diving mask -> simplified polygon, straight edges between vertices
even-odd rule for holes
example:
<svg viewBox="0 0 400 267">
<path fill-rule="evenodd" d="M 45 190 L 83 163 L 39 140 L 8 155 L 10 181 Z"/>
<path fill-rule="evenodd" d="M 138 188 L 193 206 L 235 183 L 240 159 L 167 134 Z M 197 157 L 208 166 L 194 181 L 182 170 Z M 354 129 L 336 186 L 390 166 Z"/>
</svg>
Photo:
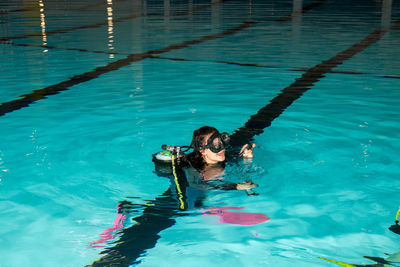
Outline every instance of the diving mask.
<svg viewBox="0 0 400 267">
<path fill-rule="evenodd" d="M 226 148 L 226 147 L 229 143 L 230 138 L 228 133 L 225 132 L 220 134 L 220 133 L 217 132 L 210 136 L 210 137 L 207 142 L 207 144 L 200 147 L 200 149 L 204 149 L 208 148 L 209 149 L 214 153 L 218 153 Z"/>
</svg>

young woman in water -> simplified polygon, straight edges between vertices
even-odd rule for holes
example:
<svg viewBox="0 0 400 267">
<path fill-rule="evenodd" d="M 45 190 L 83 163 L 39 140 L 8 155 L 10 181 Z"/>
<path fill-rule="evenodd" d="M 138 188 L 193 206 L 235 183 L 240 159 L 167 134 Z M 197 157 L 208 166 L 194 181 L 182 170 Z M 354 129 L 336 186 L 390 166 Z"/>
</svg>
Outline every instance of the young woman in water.
<svg viewBox="0 0 400 267">
<path fill-rule="evenodd" d="M 191 146 L 193 151 L 185 157 L 183 161 L 186 166 L 194 169 L 200 172 L 202 180 L 206 182 L 212 180 L 217 180 L 219 175 L 223 174 L 226 156 L 226 147 L 229 142 L 229 135 L 226 133 L 220 133 L 216 128 L 208 126 L 204 126 L 194 131 Z M 219 188 L 223 189 L 238 190 L 247 190 L 258 186 L 250 181 L 240 183 L 226 183 Z M 255 144 L 250 145 L 246 144 L 241 149 L 239 156 L 246 158 L 253 158 L 253 150 Z M 233 156 L 229 155 L 230 159 Z"/>
</svg>

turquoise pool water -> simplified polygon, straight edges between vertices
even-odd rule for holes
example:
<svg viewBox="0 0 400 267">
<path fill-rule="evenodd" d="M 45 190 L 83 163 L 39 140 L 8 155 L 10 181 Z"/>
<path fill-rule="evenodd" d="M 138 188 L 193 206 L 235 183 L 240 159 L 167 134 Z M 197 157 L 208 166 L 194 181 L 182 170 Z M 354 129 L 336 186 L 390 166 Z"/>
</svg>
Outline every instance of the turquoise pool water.
<svg viewBox="0 0 400 267">
<path fill-rule="evenodd" d="M 399 207 L 400 105 L 400 3 L 396 1 L 241 1 L 115 1 L 14 1 L 0 2 L 0 82 L 0 266 L 110 266 L 112 261 L 116 266 L 336 266 L 320 257 L 356 265 L 382 262 L 399 267 L 400 236 L 387 229 L 393 224 Z M 150 156 L 160 150 L 161 144 L 188 145 L 194 129 L 208 124 L 228 133 L 250 129 L 256 147 L 253 161 L 227 165 L 224 177 L 227 181 L 240 182 L 250 179 L 257 183 L 257 197 L 239 191 L 208 190 L 200 208 L 179 211 L 177 198 L 167 194 L 171 181 L 156 174 Z M 242 212 L 267 214 L 270 220 L 256 225 L 221 224 L 218 216 L 203 216 L 206 207 L 245 207 Z M 104 236 L 117 217 L 116 206 L 124 200 L 134 204 L 122 227 Z M 141 221 L 140 229 L 134 220 L 149 214 L 156 219 L 156 224 Z M 103 237 L 103 241 L 92 247 L 88 244 Z"/>
</svg>

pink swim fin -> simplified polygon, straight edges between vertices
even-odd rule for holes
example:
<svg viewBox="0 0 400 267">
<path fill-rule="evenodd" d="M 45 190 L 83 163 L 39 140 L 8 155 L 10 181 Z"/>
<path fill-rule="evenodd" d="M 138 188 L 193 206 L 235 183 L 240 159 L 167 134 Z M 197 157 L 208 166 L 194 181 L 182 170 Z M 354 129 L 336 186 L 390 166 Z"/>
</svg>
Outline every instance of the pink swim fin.
<svg viewBox="0 0 400 267">
<path fill-rule="evenodd" d="M 226 211 L 229 210 L 239 210 L 245 207 L 211 207 L 203 211 L 203 214 L 207 216 L 215 216 L 213 215 L 219 216 L 219 222 L 222 223 L 227 224 L 248 225 L 252 225 L 262 223 L 270 219 L 267 215 L 260 213 L 237 212 Z"/>
<path fill-rule="evenodd" d="M 117 206 L 117 216 L 114 221 L 112 227 L 108 228 L 100 235 L 101 237 L 100 239 L 93 241 L 89 243 L 89 247 L 103 247 L 101 246 L 95 246 L 98 244 L 104 243 L 108 240 L 113 239 L 113 238 L 118 235 L 113 231 L 115 231 L 122 228 L 123 226 L 123 222 L 127 216 L 120 213 L 119 212 L 119 203 Z"/>
</svg>

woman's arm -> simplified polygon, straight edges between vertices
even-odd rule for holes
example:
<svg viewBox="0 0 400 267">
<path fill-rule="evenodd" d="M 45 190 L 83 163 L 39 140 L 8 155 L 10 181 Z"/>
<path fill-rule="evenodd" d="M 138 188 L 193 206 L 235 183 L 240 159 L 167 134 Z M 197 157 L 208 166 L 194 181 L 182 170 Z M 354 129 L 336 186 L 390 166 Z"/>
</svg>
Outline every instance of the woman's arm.
<svg viewBox="0 0 400 267">
<path fill-rule="evenodd" d="M 258 186 L 259 185 L 255 184 L 251 181 L 247 181 L 239 183 L 227 182 L 223 182 L 219 181 L 219 183 L 215 183 L 218 181 L 208 181 L 207 184 L 211 189 L 231 190 L 249 190 Z"/>
</svg>

